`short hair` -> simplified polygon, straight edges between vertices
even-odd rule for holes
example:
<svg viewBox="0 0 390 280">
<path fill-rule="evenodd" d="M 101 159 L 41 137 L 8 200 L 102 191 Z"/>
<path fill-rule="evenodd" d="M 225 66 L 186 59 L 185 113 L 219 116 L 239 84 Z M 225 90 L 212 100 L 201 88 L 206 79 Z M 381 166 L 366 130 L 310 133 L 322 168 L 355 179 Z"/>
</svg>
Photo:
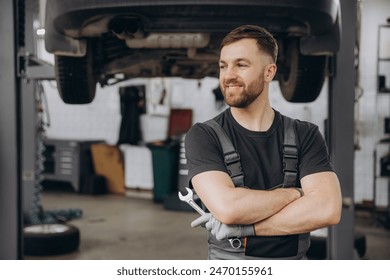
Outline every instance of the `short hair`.
<svg viewBox="0 0 390 280">
<path fill-rule="evenodd" d="M 223 38 L 220 49 L 221 49 L 225 46 L 245 38 L 255 39 L 257 41 L 257 45 L 260 50 L 271 56 L 274 63 L 276 63 L 278 52 L 278 45 L 276 40 L 271 33 L 266 30 L 266 29 L 259 26 L 253 25 L 243 25 L 236 28 L 229 33 Z"/>
</svg>

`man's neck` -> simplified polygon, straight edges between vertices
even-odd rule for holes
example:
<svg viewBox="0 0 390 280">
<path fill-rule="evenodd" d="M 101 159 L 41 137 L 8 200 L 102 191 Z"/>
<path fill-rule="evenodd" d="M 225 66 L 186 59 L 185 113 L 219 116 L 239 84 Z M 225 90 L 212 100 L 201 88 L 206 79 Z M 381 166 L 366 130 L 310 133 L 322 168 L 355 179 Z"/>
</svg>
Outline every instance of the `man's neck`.
<svg viewBox="0 0 390 280">
<path fill-rule="evenodd" d="M 255 104 L 256 101 L 249 106 L 245 108 L 241 108 L 231 107 L 231 112 L 234 118 L 240 125 L 249 130 L 254 131 L 267 131 L 271 126 L 273 122 L 275 113 L 268 101 L 264 103 L 259 104 Z"/>
</svg>

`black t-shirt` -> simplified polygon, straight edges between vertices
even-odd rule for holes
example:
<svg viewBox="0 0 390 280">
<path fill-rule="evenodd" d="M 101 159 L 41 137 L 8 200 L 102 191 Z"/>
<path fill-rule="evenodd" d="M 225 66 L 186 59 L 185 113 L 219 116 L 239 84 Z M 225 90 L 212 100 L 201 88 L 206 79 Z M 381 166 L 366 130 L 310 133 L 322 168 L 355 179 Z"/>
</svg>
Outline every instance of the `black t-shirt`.
<svg viewBox="0 0 390 280">
<path fill-rule="evenodd" d="M 271 127 L 266 132 L 251 131 L 241 126 L 233 117 L 229 108 L 214 118 L 224 129 L 227 133 L 235 148 L 239 153 L 244 174 L 244 185 L 249 188 L 262 190 L 271 188 L 279 185 L 283 183 L 283 159 L 282 150 L 284 127 L 283 128 L 282 116 L 277 110 Z M 188 171 L 188 180 L 190 187 L 193 176 L 206 171 L 220 171 L 227 172 L 225 165 L 221 146 L 217 136 L 213 130 L 208 125 L 201 123 L 197 123 L 188 132 L 185 139 L 185 146 Z M 297 142 L 299 150 L 298 172 L 299 180 L 307 175 L 324 171 L 334 171 L 330 158 L 326 144 L 317 126 L 309 122 L 296 120 Z"/>
<path fill-rule="evenodd" d="M 284 137 L 284 128 L 283 121 L 285 117 L 275 110 L 275 118 L 270 128 L 264 132 L 251 131 L 241 126 L 233 117 L 229 108 L 214 118 L 223 128 L 227 133 L 235 148 L 239 153 L 244 174 L 244 185 L 252 189 L 264 190 L 282 185 L 284 181 L 282 148 Z M 310 233 L 280 236 L 255 236 L 246 238 L 246 248 L 232 249 L 227 240 L 218 241 L 210 232 L 208 238 L 210 259 L 303 259 L 310 245 Z M 199 122 L 193 126 L 186 135 L 185 144 L 188 171 L 188 185 L 191 186 L 191 180 L 195 175 L 208 171 L 220 171 L 227 172 L 224 161 L 222 147 L 216 134 L 210 126 Z M 310 174 L 326 171 L 334 171 L 325 141 L 316 125 L 304 121 L 294 120 L 298 150 L 298 179 Z"/>
</svg>

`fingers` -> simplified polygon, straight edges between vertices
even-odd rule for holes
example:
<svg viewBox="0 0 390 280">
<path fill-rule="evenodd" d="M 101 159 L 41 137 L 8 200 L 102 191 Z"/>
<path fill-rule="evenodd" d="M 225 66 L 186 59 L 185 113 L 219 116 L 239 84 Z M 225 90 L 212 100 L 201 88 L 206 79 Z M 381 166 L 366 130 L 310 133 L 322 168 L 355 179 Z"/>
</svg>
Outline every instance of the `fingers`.
<svg viewBox="0 0 390 280">
<path fill-rule="evenodd" d="M 212 227 L 210 231 L 212 235 L 216 236 L 216 237 L 219 241 L 220 239 L 219 240 L 217 236 L 218 232 L 217 228 L 213 227 L 213 229 Z"/>
<path fill-rule="evenodd" d="M 191 227 L 196 227 L 202 225 L 203 225 L 210 220 L 211 213 L 207 213 L 199 217 L 193 221 L 191 223 Z"/>
<path fill-rule="evenodd" d="M 217 231 L 219 232 L 213 233 L 217 240 L 220 241 L 221 241 L 227 238 L 225 234 L 223 232 Z"/>
<path fill-rule="evenodd" d="M 217 227 L 213 227 L 213 229 L 211 232 L 216 238 L 217 240 L 221 241 L 227 238 L 229 238 L 233 236 L 237 236 L 237 231 L 239 230 L 239 226 L 233 225 L 229 225 L 221 224 Z"/>
</svg>

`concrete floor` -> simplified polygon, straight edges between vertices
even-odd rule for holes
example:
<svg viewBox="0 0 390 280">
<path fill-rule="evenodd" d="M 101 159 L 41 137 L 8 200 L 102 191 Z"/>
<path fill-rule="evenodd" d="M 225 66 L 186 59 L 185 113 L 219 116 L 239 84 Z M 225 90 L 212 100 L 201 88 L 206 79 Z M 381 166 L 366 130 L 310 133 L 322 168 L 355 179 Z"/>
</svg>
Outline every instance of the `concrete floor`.
<svg viewBox="0 0 390 280">
<path fill-rule="evenodd" d="M 25 259 L 92 260 L 148 260 L 207 259 L 206 231 L 202 228 L 190 228 L 190 222 L 199 216 L 195 212 L 166 210 L 162 204 L 153 202 L 149 193 L 132 193 L 125 196 L 117 195 L 103 195 L 99 196 L 81 195 L 68 190 L 45 190 L 42 194 L 42 206 L 47 210 L 78 208 L 82 209 L 84 215 L 79 219 L 75 219 L 69 222 L 78 227 L 81 235 L 79 250 L 69 254 L 42 257 L 32 256 L 25 256 Z M 356 214 L 356 230 L 366 235 L 367 251 L 363 258 L 375 260 L 384 259 L 390 260 L 390 232 L 374 222 L 370 213 L 359 210 Z"/>
</svg>

